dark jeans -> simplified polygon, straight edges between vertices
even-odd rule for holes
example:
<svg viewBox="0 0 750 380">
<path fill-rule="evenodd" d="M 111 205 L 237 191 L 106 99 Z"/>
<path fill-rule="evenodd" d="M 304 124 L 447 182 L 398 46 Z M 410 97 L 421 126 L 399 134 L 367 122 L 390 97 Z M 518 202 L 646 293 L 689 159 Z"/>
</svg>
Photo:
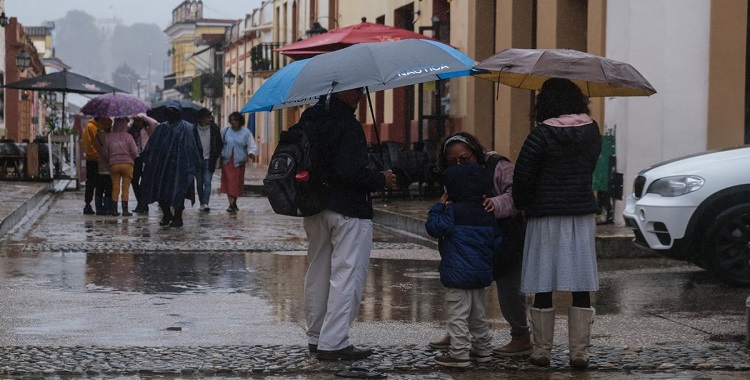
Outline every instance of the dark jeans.
<svg viewBox="0 0 750 380">
<path fill-rule="evenodd" d="M 521 265 L 517 265 L 516 269 L 506 272 L 502 275 L 496 278 L 496 283 L 498 299 L 503 316 L 510 325 L 511 329 L 510 333 L 513 340 L 519 338 L 528 332 L 529 328 L 526 311 L 527 310 L 526 297 L 520 290 L 521 270 Z"/>
<path fill-rule="evenodd" d="M 134 161 L 133 178 L 132 176 L 131 184 L 138 204 L 144 203 L 146 201 L 142 197 L 141 190 L 141 186 L 140 182 L 143 171 L 143 160 L 138 156 Z"/>
<path fill-rule="evenodd" d="M 99 187 L 98 180 L 99 175 L 98 172 L 98 161 L 90 161 L 86 160 L 86 182 L 84 198 L 86 204 L 90 204 L 94 197 L 94 188 Z"/>
</svg>

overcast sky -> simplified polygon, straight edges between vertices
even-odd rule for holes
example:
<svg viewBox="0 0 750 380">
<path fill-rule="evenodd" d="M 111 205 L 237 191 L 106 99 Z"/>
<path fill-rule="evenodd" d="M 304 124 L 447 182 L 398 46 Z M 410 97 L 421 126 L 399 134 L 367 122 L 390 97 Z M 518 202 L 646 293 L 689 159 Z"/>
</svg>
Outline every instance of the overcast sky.
<svg viewBox="0 0 750 380">
<path fill-rule="evenodd" d="M 171 23 L 171 11 L 184 0 L 5 0 L 5 12 L 8 17 L 17 17 L 20 23 L 26 26 L 39 26 L 45 21 L 53 20 L 61 18 L 70 10 L 82 10 L 97 18 L 107 18 L 116 17 L 121 19 L 125 25 L 130 25 L 138 22 L 155 23 L 163 30 Z M 205 18 L 235 19 L 244 19 L 245 14 L 251 13 L 253 9 L 259 7 L 263 0 L 203 0 Z"/>
</svg>

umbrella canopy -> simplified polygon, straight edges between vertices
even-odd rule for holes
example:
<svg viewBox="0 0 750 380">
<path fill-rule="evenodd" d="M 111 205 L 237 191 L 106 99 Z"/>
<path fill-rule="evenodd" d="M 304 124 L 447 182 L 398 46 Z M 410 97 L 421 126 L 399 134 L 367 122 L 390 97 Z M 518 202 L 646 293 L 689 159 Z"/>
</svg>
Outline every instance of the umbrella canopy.
<svg viewBox="0 0 750 380">
<path fill-rule="evenodd" d="M 657 92 L 652 85 L 634 68 L 629 64 L 579 51 L 566 49 L 519 49 L 511 48 L 502 51 L 486 59 L 474 66 L 473 76 L 497 82 L 517 88 L 539 90 L 547 79 L 555 77 L 569 79 L 581 88 L 586 96 L 593 97 L 618 96 L 648 96 Z"/>
<path fill-rule="evenodd" d="M 96 97 L 90 100 L 81 108 L 80 112 L 85 115 L 95 117 L 125 117 L 148 111 L 150 106 L 140 99 L 128 93 L 107 93 Z"/>
<path fill-rule="evenodd" d="M 187 100 L 182 99 L 178 101 L 181 107 L 181 113 L 182 119 L 191 123 L 196 124 L 198 117 L 198 112 L 205 107 Z M 160 122 L 166 121 L 165 112 L 168 101 L 161 101 L 153 104 L 151 108 L 147 113 L 147 115 Z"/>
<path fill-rule="evenodd" d="M 116 88 L 84 76 L 67 71 L 61 71 L 10 83 L 1 87 L 37 91 L 51 91 L 67 93 L 100 94 L 111 92 L 124 92 Z"/>
<path fill-rule="evenodd" d="M 410 39 L 387 42 L 357 44 L 340 50 L 293 62 L 283 68 L 267 79 L 240 112 L 269 111 L 294 106 L 315 103 L 319 97 L 328 93 L 364 87 L 373 92 L 437 80 L 469 75 L 473 60 L 457 50 L 440 42 L 425 40 Z"/>
<path fill-rule="evenodd" d="M 290 44 L 274 50 L 296 60 L 308 58 L 316 55 L 341 49 L 359 43 L 364 43 L 394 41 L 408 39 L 427 39 L 434 40 L 424 35 L 407 30 L 386 25 L 365 22 L 337 29 L 296 42 Z"/>
</svg>

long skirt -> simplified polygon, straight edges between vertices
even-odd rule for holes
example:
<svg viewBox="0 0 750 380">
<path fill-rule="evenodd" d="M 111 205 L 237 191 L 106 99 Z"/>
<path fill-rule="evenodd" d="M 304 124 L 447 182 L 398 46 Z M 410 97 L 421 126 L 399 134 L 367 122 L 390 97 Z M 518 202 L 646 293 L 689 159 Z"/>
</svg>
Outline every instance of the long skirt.
<svg viewBox="0 0 750 380">
<path fill-rule="evenodd" d="M 244 164 L 237 166 L 234 165 L 234 156 L 232 155 L 227 163 L 222 162 L 221 169 L 221 192 L 233 197 L 240 197 L 244 191 L 244 184 L 245 166 Z"/>
<path fill-rule="evenodd" d="M 578 216 L 553 216 L 534 218 L 529 218 L 526 233 L 522 268 L 521 291 L 526 294 L 556 291 L 571 291 L 575 292 L 594 291 L 599 290 L 599 282 L 596 257 L 595 242 L 596 227 L 594 215 L 582 215 Z"/>
</svg>

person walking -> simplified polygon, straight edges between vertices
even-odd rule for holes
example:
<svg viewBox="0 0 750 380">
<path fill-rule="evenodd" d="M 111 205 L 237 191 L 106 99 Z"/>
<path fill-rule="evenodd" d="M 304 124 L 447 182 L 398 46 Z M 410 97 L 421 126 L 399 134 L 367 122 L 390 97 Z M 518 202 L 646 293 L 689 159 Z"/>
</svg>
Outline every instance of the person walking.
<svg viewBox="0 0 750 380">
<path fill-rule="evenodd" d="M 206 212 L 210 211 L 209 203 L 211 192 L 212 180 L 223 146 L 220 128 L 214 123 L 212 113 L 207 108 L 202 108 L 198 113 L 198 118 L 196 126 L 202 149 L 203 154 L 200 174 L 197 179 L 198 194 L 200 202 L 200 210 Z"/>
<path fill-rule="evenodd" d="M 239 209 L 237 205 L 237 198 L 241 196 L 244 191 L 244 183 L 245 165 L 248 158 L 254 160 L 258 153 L 258 149 L 252 133 L 246 128 L 244 128 L 245 122 L 244 116 L 239 112 L 234 111 L 230 114 L 228 118 L 230 126 L 226 127 L 221 130 L 221 135 L 223 146 L 221 153 L 222 160 L 221 171 L 221 192 L 226 194 L 229 204 L 227 212 L 236 213 Z"/>
<path fill-rule="evenodd" d="M 362 97 L 362 89 L 353 89 L 321 97 L 318 103 L 303 112 L 299 123 L 314 122 L 316 133 L 310 140 L 318 146 L 320 165 L 329 171 L 324 178 L 329 178 L 330 194 L 324 211 L 302 219 L 308 242 L 308 265 L 304 285 L 304 310 L 306 318 L 306 332 L 309 350 L 322 360 L 356 360 L 366 358 L 372 354 L 372 350 L 354 347 L 348 339 L 351 325 L 358 315 L 368 269 L 372 237 L 372 221 L 373 213 L 371 193 L 386 188 L 396 188 L 395 177 L 391 171 L 376 172 L 368 169 L 367 141 L 362 128 L 354 113 Z"/>
<path fill-rule="evenodd" d="M 128 205 L 131 180 L 133 179 L 134 162 L 138 155 L 137 147 L 134 139 L 128 132 L 128 118 L 116 118 L 111 132 L 105 136 L 102 154 L 108 161 L 112 187 L 111 197 L 113 210 L 112 215 L 118 215 L 117 208 L 117 204 L 118 198 L 120 198 L 122 207 L 122 216 L 131 216 Z"/>
<path fill-rule="evenodd" d="M 105 195 L 104 190 L 104 183 L 107 178 L 100 175 L 98 166 L 99 158 L 99 151 L 96 144 L 96 138 L 98 130 L 108 127 L 112 122 L 110 118 L 102 117 L 89 119 L 82 133 L 82 146 L 86 159 L 86 183 L 84 195 L 85 206 L 82 214 L 89 215 L 97 214 L 102 215 L 104 212 L 104 197 L 110 195 Z M 94 207 L 91 206 L 91 201 L 95 202 Z"/>
<path fill-rule="evenodd" d="M 448 322 L 447 328 L 450 336 L 450 346 L 448 354 L 434 358 L 437 364 L 450 367 L 468 367 L 472 360 L 481 363 L 491 361 L 491 337 L 485 316 L 484 301 L 485 288 L 492 283 L 495 257 L 499 252 L 502 238 L 493 214 L 486 212 L 483 202 L 486 189 L 488 185 L 484 170 L 479 164 L 472 162 L 465 162 L 450 167 L 444 172 L 443 181 L 446 191 L 435 205 L 430 209 L 425 226 L 429 235 L 438 239 L 438 245 L 441 258 L 439 266 L 441 284 L 446 287 L 445 304 Z"/>
<path fill-rule="evenodd" d="M 590 118 L 589 100 L 573 82 L 567 79 L 553 78 L 544 82 L 536 98 L 534 116 L 536 123 L 523 144 L 515 167 L 513 197 L 516 207 L 523 210 L 528 220 L 524 251 L 521 287 L 522 292 L 534 294 L 534 302 L 530 309 L 534 346 L 530 361 L 537 366 L 548 366 L 550 362 L 555 323 L 555 309 L 553 303 L 553 291 L 572 291 L 572 305 L 568 310 L 569 357 L 571 366 L 580 369 L 588 368 L 589 360 L 587 349 L 595 310 L 591 306 L 590 293 L 599 289 L 595 244 L 597 201 L 592 192 L 592 176 L 601 148 L 601 135 L 597 123 Z"/>
<path fill-rule="evenodd" d="M 158 202 L 163 214 L 160 226 L 183 227 L 183 218 L 184 202 L 187 198 L 194 204 L 194 181 L 200 170 L 202 153 L 197 133 L 193 124 L 181 119 L 181 107 L 178 101 L 174 100 L 168 102 L 165 111 L 166 121 L 159 124 L 151 136 L 142 154 L 145 163 L 142 179 L 143 194 L 147 203 Z"/>
<path fill-rule="evenodd" d="M 491 190 L 487 192 L 491 195 L 483 201 L 485 211 L 493 213 L 499 225 L 512 223 L 514 219 L 520 217 L 519 212 L 514 206 L 512 197 L 513 189 L 513 175 L 514 167 L 509 160 L 493 151 L 486 151 L 474 135 L 460 131 L 445 138 L 438 153 L 437 164 L 441 171 L 464 162 L 474 162 L 484 167 L 486 173 L 491 173 Z M 510 342 L 494 350 L 495 354 L 502 356 L 516 356 L 529 354 L 533 350 L 528 322 L 526 296 L 520 291 L 521 267 L 524 235 L 522 230 L 503 228 L 503 260 L 496 265 L 495 280 L 499 305 L 504 318 L 510 326 Z M 430 342 L 429 346 L 438 349 L 449 348 L 451 343 L 450 335 L 446 334 L 442 337 Z"/>
</svg>

